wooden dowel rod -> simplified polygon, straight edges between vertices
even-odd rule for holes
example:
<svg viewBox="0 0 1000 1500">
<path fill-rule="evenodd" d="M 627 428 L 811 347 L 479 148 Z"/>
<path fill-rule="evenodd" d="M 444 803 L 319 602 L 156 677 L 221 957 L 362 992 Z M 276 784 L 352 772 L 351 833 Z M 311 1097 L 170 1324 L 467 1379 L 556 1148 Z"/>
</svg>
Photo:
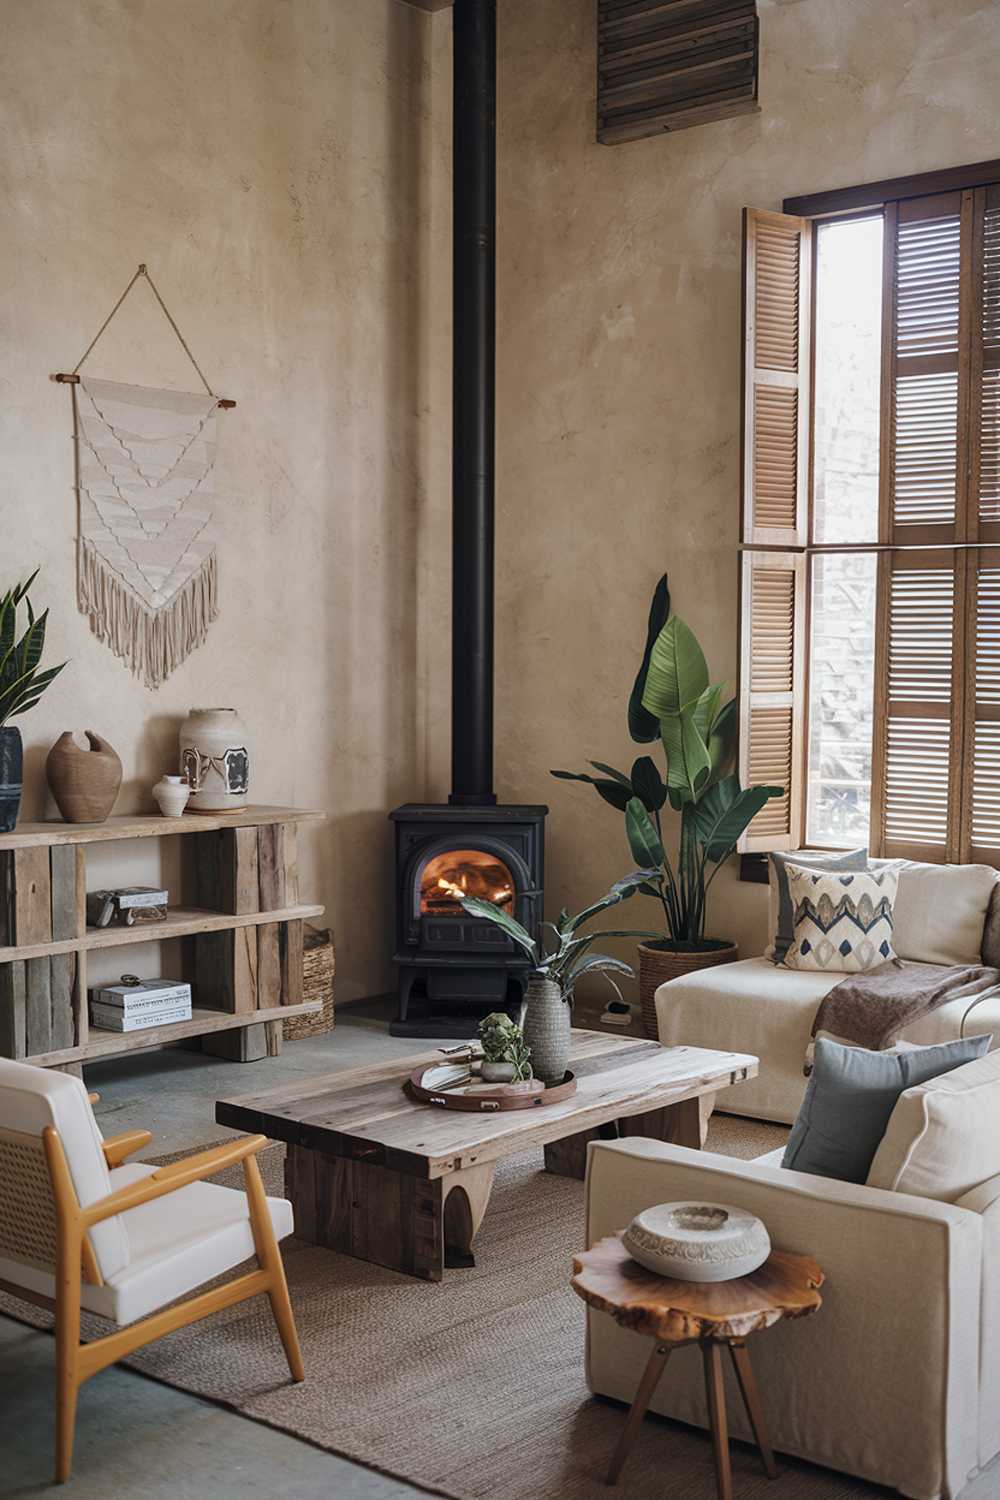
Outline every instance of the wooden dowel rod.
<svg viewBox="0 0 1000 1500">
<path fill-rule="evenodd" d="M 81 377 L 75 373 L 58 372 L 51 375 L 50 379 L 55 382 L 75 384 L 79 383 Z M 237 404 L 235 400 L 224 398 L 217 398 L 216 403 L 219 408 L 226 409 L 235 409 Z"/>
</svg>

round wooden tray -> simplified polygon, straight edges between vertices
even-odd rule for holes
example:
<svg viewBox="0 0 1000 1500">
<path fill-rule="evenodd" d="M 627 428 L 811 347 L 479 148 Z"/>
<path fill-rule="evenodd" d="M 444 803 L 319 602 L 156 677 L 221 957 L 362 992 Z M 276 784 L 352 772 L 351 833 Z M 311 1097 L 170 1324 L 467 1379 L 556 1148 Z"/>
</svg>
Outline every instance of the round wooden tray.
<svg viewBox="0 0 1000 1500">
<path fill-rule="evenodd" d="M 495 1085 L 495 1091 L 483 1089 L 473 1094 L 463 1094 L 452 1088 L 433 1089 L 425 1086 L 427 1075 L 438 1071 L 443 1065 L 434 1064 L 414 1070 L 403 1087 L 415 1101 L 441 1108 L 460 1111 L 489 1113 L 545 1107 L 562 1101 L 574 1093 L 577 1087 L 576 1076 L 568 1071 L 561 1083 L 549 1086 L 537 1081 L 537 1088 L 529 1092 L 514 1093 L 506 1090 L 506 1085 Z"/>
</svg>

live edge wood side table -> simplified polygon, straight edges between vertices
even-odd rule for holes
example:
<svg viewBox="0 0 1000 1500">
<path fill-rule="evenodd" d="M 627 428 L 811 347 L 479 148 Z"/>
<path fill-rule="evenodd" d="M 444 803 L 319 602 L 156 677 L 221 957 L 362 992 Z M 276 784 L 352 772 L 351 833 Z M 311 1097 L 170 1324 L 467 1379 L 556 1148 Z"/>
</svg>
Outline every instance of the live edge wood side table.
<svg viewBox="0 0 1000 1500">
<path fill-rule="evenodd" d="M 632 1259 L 618 1234 L 600 1240 L 592 1249 L 574 1258 L 573 1288 L 589 1306 L 609 1314 L 622 1326 L 656 1340 L 609 1466 L 607 1483 L 616 1483 L 668 1360 L 675 1347 L 697 1343 L 701 1347 L 719 1500 L 733 1500 L 721 1348 L 727 1346 L 768 1479 L 778 1477 L 746 1343 L 747 1335 L 785 1319 L 807 1316 L 822 1306 L 819 1291 L 824 1279 L 820 1266 L 809 1257 L 777 1251 L 753 1274 L 727 1282 L 699 1283 L 664 1278 L 646 1270 Z"/>
</svg>

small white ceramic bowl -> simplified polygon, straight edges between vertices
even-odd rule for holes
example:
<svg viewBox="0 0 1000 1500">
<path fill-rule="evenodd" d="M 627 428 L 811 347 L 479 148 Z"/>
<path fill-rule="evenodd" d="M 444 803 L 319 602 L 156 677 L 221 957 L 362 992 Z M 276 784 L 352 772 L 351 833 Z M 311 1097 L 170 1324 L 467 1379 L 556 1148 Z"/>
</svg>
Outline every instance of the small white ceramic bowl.
<svg viewBox="0 0 1000 1500">
<path fill-rule="evenodd" d="M 771 1249 L 768 1232 L 760 1219 L 741 1208 L 714 1203 L 677 1202 L 653 1206 L 637 1215 L 622 1236 L 624 1246 L 636 1261 L 646 1269 L 666 1277 L 695 1282 L 721 1282 L 750 1274 L 767 1260 Z"/>
</svg>

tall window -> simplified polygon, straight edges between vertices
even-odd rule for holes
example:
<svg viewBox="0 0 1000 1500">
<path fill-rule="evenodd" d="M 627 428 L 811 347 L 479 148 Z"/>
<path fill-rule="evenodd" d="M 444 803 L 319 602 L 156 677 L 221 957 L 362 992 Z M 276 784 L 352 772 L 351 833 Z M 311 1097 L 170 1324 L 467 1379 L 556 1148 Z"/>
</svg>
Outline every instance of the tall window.
<svg viewBox="0 0 1000 1500">
<path fill-rule="evenodd" d="M 744 778 L 780 784 L 786 796 L 769 802 L 747 832 L 746 848 L 849 847 L 868 842 L 875 852 L 931 860 L 974 860 L 1000 865 L 1000 187 L 976 167 L 964 188 L 954 171 L 941 183 L 882 184 L 882 199 L 843 214 L 793 215 L 746 211 L 745 381 L 741 635 L 741 770 Z"/>
</svg>

